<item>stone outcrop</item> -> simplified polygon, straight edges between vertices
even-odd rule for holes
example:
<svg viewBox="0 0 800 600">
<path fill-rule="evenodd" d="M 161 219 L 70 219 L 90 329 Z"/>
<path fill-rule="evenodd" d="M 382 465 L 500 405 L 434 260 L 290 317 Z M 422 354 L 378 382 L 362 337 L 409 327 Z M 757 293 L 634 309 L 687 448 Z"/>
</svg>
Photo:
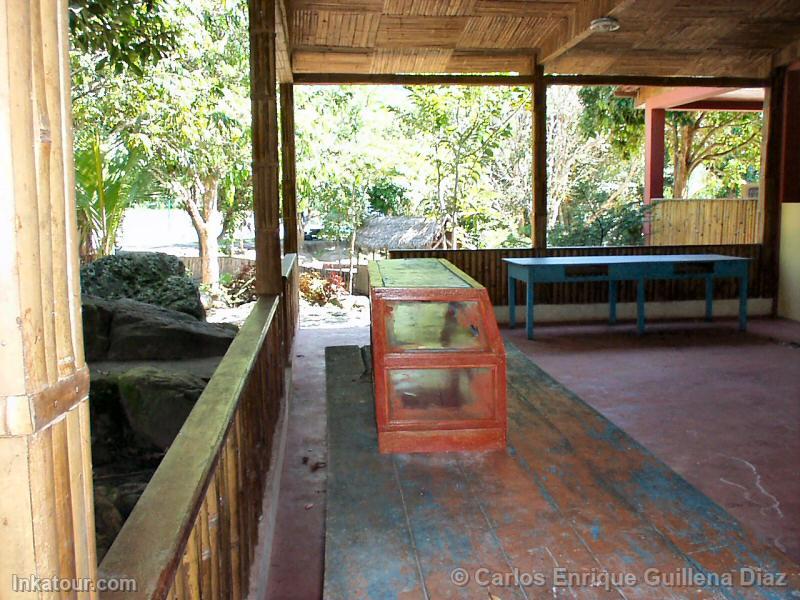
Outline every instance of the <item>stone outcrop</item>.
<svg viewBox="0 0 800 600">
<path fill-rule="evenodd" d="M 93 362 L 108 360 L 122 361 L 141 360 L 170 360 L 211 357 L 223 355 L 235 336 L 237 327 L 226 324 L 213 324 L 198 320 L 184 313 L 128 299 L 110 300 L 88 296 L 83 296 L 83 314 L 84 344 L 87 360 Z"/>
<path fill-rule="evenodd" d="M 120 403 L 126 415 L 128 424 L 135 435 L 145 446 L 152 445 L 163 451 L 168 450 L 205 386 L 206 381 L 188 372 L 167 371 L 150 366 L 133 368 L 119 376 L 118 383 Z"/>
<path fill-rule="evenodd" d="M 81 286 L 84 294 L 110 300 L 125 298 L 156 305 L 190 315 L 199 320 L 204 320 L 205 313 L 201 300 L 198 286 L 186 273 L 184 265 L 177 257 L 162 253 L 138 252 L 120 252 L 114 255 L 104 257 L 81 267 Z"/>
</svg>

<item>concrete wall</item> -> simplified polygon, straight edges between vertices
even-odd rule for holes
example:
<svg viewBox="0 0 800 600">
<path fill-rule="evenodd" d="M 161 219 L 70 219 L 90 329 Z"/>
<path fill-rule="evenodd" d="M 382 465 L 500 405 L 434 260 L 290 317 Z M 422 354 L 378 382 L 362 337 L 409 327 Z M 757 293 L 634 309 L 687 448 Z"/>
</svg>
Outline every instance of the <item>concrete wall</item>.
<svg viewBox="0 0 800 600">
<path fill-rule="evenodd" d="M 784 202 L 782 206 L 780 248 L 780 264 L 778 312 L 780 316 L 800 321 L 800 203 L 790 203 Z"/>
</svg>

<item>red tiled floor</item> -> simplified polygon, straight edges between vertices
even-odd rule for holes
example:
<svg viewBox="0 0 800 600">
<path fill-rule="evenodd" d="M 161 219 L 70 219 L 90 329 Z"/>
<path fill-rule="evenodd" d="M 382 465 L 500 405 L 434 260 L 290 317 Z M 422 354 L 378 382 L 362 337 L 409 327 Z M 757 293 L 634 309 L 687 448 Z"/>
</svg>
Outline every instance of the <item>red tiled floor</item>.
<svg viewBox="0 0 800 600">
<path fill-rule="evenodd" d="M 615 423 L 742 522 L 750 530 L 800 563 L 800 340 L 800 322 L 753 319 L 748 334 L 739 334 L 733 321 L 713 323 L 648 323 L 648 333 L 640 338 L 628 323 L 613 327 L 597 324 L 563 325 L 537 325 L 536 340 L 526 340 L 523 328 L 503 333 L 535 363 Z"/>
</svg>

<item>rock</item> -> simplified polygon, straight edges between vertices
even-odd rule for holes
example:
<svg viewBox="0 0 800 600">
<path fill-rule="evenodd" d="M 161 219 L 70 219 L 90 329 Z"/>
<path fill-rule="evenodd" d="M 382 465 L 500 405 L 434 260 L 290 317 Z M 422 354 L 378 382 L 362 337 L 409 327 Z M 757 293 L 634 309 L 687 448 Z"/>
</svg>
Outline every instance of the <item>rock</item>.
<svg viewBox="0 0 800 600">
<path fill-rule="evenodd" d="M 88 296 L 82 296 L 82 319 L 84 335 L 84 348 L 86 360 L 91 362 L 101 360 L 105 358 L 110 342 L 110 332 L 113 313 L 113 303 L 98 297 Z"/>
<path fill-rule="evenodd" d="M 184 266 L 177 257 L 162 253 L 136 252 L 120 252 L 115 255 L 107 256 L 81 267 L 81 286 L 84 294 L 111 300 L 125 298 L 153 304 L 188 314 L 200 320 L 205 319 L 205 312 L 200 300 L 199 286 L 186 274 Z"/>
<path fill-rule="evenodd" d="M 120 448 L 125 443 L 127 426 L 127 421 L 119 399 L 118 376 L 102 373 L 93 373 L 90 382 L 89 402 L 90 410 L 92 449 L 92 457 L 94 466 L 102 466 L 113 462 L 119 458 Z"/>
<path fill-rule="evenodd" d="M 120 485 L 117 490 L 117 497 L 115 503 L 116 507 L 124 519 L 127 519 L 147 486 L 147 481 L 132 481 Z"/>
<path fill-rule="evenodd" d="M 119 376 L 120 401 L 132 430 L 146 444 L 153 444 L 163 450 L 168 449 L 179 431 L 205 386 L 205 381 L 189 373 L 171 372 L 148 366 L 135 368 Z"/>
<path fill-rule="evenodd" d="M 114 504 L 116 497 L 116 491 L 112 488 L 97 485 L 94 489 L 94 503 L 96 542 L 97 549 L 98 561 L 102 560 L 107 551 L 110 547 L 122 527 L 124 521 L 121 514 Z"/>
<path fill-rule="evenodd" d="M 236 334 L 236 329 L 226 326 L 197 321 L 186 314 L 130 300 L 117 300 L 114 306 L 109 345 L 106 358 L 110 360 L 124 361 L 131 360 L 168 360 L 211 357 L 224 355 Z"/>
</svg>

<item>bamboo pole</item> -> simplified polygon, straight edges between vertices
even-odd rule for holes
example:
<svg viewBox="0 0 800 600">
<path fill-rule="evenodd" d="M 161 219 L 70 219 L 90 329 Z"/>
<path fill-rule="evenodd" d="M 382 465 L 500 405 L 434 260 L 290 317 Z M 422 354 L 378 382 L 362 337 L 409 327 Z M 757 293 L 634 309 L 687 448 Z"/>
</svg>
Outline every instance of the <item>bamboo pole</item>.
<svg viewBox="0 0 800 600">
<path fill-rule="evenodd" d="M 275 0 L 250 0 L 249 11 L 252 119 L 253 188 L 255 228 L 256 272 L 256 292 L 261 295 L 280 295 L 282 286 L 280 238 L 279 233 L 279 185 L 276 58 Z"/>
<path fill-rule="evenodd" d="M 0 229 L 0 408 L 0 529 L 0 573 L 26 581 L 29 577 L 96 578 L 96 562 L 88 405 L 88 370 L 84 362 L 80 315 L 70 107 L 68 44 L 68 8 L 66 0 L 0 0 Z M 93 592 L 80 597 L 96 597 Z"/>
<path fill-rule="evenodd" d="M 298 253 L 298 230 L 296 186 L 295 128 L 294 119 L 294 86 L 290 83 L 280 84 L 281 120 L 282 180 L 282 189 L 283 193 L 282 204 L 284 227 L 284 254 Z"/>
<path fill-rule="evenodd" d="M 533 200 L 531 224 L 532 246 L 539 249 L 546 248 L 547 218 L 547 184 L 546 180 L 547 162 L 547 138 L 546 134 L 547 108 L 547 89 L 544 78 L 543 65 L 534 65 L 534 82 L 532 88 L 532 128 L 533 158 L 532 162 L 533 176 Z"/>
<path fill-rule="evenodd" d="M 763 223 L 762 238 L 764 242 L 761 267 L 764 272 L 773 302 L 772 311 L 775 315 L 777 311 L 777 296 L 779 259 L 780 199 L 780 174 L 782 158 L 782 140 L 784 120 L 784 90 L 786 75 L 786 67 L 778 67 L 771 75 L 771 85 L 766 94 L 765 105 L 764 134 L 762 144 L 762 169 L 760 201 L 763 207 Z"/>
</svg>

